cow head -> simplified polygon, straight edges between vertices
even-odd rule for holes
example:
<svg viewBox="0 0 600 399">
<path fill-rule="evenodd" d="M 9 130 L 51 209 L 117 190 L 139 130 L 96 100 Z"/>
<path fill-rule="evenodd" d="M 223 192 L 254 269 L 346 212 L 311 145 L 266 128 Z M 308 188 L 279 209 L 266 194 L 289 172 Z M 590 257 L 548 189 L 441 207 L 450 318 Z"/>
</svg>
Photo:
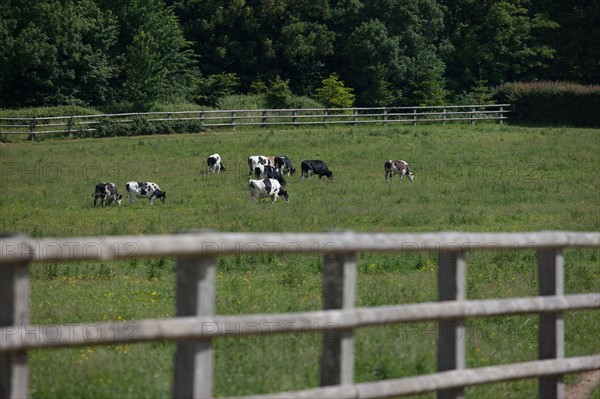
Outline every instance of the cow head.
<svg viewBox="0 0 600 399">
<path fill-rule="evenodd" d="M 289 201 L 289 196 L 286 190 L 285 190 L 281 188 L 278 192 L 278 197 L 279 197 L 285 200 L 285 201 Z"/>
<path fill-rule="evenodd" d="M 325 174 L 325 176 L 327 176 L 329 180 L 332 180 L 333 178 L 333 172 L 332 172 L 328 170 L 327 170 Z"/>
<path fill-rule="evenodd" d="M 165 203 L 166 197 L 166 192 L 164 192 L 160 190 L 156 190 L 154 194 L 155 194 L 156 198 L 161 200 L 164 204 Z"/>
<path fill-rule="evenodd" d="M 114 197 L 114 201 L 120 206 L 122 201 L 122 195 L 118 194 L 120 195 Z"/>
</svg>

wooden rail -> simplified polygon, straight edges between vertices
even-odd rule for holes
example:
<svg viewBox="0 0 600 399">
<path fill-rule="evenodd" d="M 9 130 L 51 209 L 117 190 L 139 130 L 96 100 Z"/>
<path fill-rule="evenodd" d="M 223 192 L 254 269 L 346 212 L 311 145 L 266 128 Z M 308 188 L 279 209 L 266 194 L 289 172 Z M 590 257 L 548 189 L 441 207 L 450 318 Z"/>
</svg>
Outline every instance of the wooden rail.
<svg viewBox="0 0 600 399">
<path fill-rule="evenodd" d="M 389 124 L 402 123 L 416 125 L 420 123 L 432 123 L 465 122 L 473 124 L 482 121 L 497 121 L 502 124 L 511 110 L 511 104 L 484 105 L 405 107 L 349 108 L 275 109 L 241 110 L 217 110 L 135 113 L 108 114 L 28 118 L 0 118 L 0 134 L 15 135 L 28 134 L 33 141 L 38 134 L 65 134 L 72 138 L 80 133 L 95 131 L 100 123 L 130 123 L 142 119 L 148 122 L 197 122 L 200 128 L 213 128 L 226 127 L 234 129 L 240 126 L 259 126 L 264 128 L 275 126 L 291 126 L 328 125 Z"/>
<path fill-rule="evenodd" d="M 437 391 L 440 398 L 463 398 L 465 387 L 515 379 L 538 378 L 540 397 L 564 398 L 563 374 L 600 369 L 600 354 L 565 358 L 563 312 L 600 308 L 600 293 L 563 295 L 563 248 L 600 248 L 600 233 L 550 232 L 528 233 L 435 233 L 413 234 L 333 233 L 319 234 L 223 233 L 200 232 L 175 235 L 68 238 L 34 240 L 24 236 L 0 236 L 0 395 L 7 398 L 27 397 L 28 391 L 27 351 L 36 349 L 164 340 L 177 341 L 174 371 L 173 397 L 213 397 L 213 339 L 219 337 L 295 333 L 309 331 L 324 332 L 321 366 L 321 388 L 257 396 L 296 398 L 324 397 L 335 398 L 379 398 Z M 176 256 L 176 317 L 168 319 L 152 319 L 116 322 L 42 326 L 29 324 L 29 298 L 28 265 L 33 262 L 54 262 L 110 260 Z M 323 284 L 324 310 L 311 312 L 225 316 L 214 315 L 216 267 L 218 255 L 265 254 L 319 254 L 323 256 Z M 353 383 L 354 345 L 354 330 L 361 327 L 437 320 L 439 336 L 457 339 L 438 339 L 438 372 L 430 375 L 359 384 Z M 361 252 L 404 252 L 409 251 L 436 251 L 438 255 L 438 284 L 439 302 L 362 308 L 354 308 L 356 273 L 355 254 Z M 469 318 L 529 314 L 540 314 L 537 361 L 470 369 L 466 368 L 464 321 Z M 525 248 L 538 250 L 539 297 L 484 300 L 467 300 L 465 286 L 467 267 L 465 253 L 477 250 L 512 250 Z"/>
</svg>

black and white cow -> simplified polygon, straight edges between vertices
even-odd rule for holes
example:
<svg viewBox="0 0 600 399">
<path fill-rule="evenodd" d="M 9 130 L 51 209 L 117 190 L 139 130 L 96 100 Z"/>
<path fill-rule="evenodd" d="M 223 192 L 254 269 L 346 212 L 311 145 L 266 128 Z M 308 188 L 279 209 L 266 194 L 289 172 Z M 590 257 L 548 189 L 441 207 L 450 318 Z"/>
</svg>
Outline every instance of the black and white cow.
<svg viewBox="0 0 600 399">
<path fill-rule="evenodd" d="M 289 197 L 287 191 L 283 189 L 279 182 L 274 179 L 269 179 L 255 180 L 251 179 L 248 186 L 249 190 L 247 203 L 252 197 L 256 203 L 259 198 L 271 198 L 272 203 L 276 202 L 277 198 L 280 197 L 286 201 L 289 201 Z"/>
<path fill-rule="evenodd" d="M 282 171 L 282 173 L 287 173 L 288 176 L 295 174 L 296 170 L 297 169 L 293 168 L 291 162 L 289 158 L 285 156 L 275 156 L 274 161 L 274 166 Z"/>
<path fill-rule="evenodd" d="M 333 174 L 328 168 L 324 161 L 320 160 L 303 160 L 301 163 L 302 179 L 306 178 L 313 174 L 319 175 L 320 180 L 324 176 L 328 177 L 329 179 L 333 179 Z"/>
<path fill-rule="evenodd" d="M 251 175 L 256 172 L 255 171 L 256 167 L 261 166 L 269 165 L 270 166 L 274 166 L 272 162 L 268 157 L 260 155 L 255 155 L 257 156 L 250 156 L 247 161 L 248 163 L 249 171 L 249 175 Z"/>
<path fill-rule="evenodd" d="M 283 176 L 281 172 L 278 168 L 268 165 L 260 165 L 255 168 L 254 175 L 256 179 L 275 179 L 282 185 L 280 186 L 285 186 L 287 183 Z"/>
<path fill-rule="evenodd" d="M 225 172 L 225 168 L 221 158 L 219 154 L 216 153 L 211 155 L 207 158 L 207 173 L 212 173 L 216 172 L 218 173 Z"/>
<path fill-rule="evenodd" d="M 411 182 L 415 181 L 414 180 L 414 173 L 410 169 L 409 165 L 403 160 L 389 160 L 384 163 L 385 178 L 387 183 L 389 177 L 390 183 L 394 174 L 400 174 L 401 183 L 403 178 L 406 174 Z"/>
<path fill-rule="evenodd" d="M 103 208 L 107 202 L 109 204 L 116 203 L 121 206 L 122 195 L 119 195 L 116 185 L 113 183 L 98 183 L 95 188 L 95 192 L 91 195 L 94 197 L 94 201 L 93 206 L 96 207 L 98 198 L 101 198 L 101 204 Z"/>
<path fill-rule="evenodd" d="M 129 198 L 130 203 L 135 203 L 137 197 L 142 197 L 149 198 L 150 204 L 153 204 L 155 199 L 160 199 L 164 204 L 166 197 L 166 192 L 162 191 L 159 186 L 155 183 L 151 182 L 137 182 L 131 181 L 126 184 L 126 191 Z"/>
</svg>

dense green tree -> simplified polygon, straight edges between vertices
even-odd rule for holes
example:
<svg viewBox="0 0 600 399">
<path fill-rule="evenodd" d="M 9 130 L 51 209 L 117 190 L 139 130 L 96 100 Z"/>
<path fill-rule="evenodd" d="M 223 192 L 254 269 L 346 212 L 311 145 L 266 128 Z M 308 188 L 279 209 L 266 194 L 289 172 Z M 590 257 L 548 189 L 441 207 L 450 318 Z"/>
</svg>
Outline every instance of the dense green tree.
<svg viewBox="0 0 600 399">
<path fill-rule="evenodd" d="M 120 30 L 118 48 L 118 57 L 124 60 L 118 82 L 123 88 L 121 100 L 129 102 L 137 109 L 147 109 L 157 102 L 179 101 L 190 97 L 196 72 L 194 68 L 195 60 L 190 48 L 191 43 L 186 40 L 173 10 L 165 5 L 163 0 L 128 0 L 120 2 L 107 2 L 103 5 L 116 14 L 120 24 Z"/>
<path fill-rule="evenodd" d="M 152 104 L 191 100 L 206 105 L 215 105 L 221 97 L 236 90 L 243 92 L 284 93 L 288 99 L 294 94 L 314 96 L 325 78 L 334 72 L 354 90 L 356 104 L 361 106 L 426 105 L 455 101 L 488 100 L 491 87 L 507 81 L 570 80 L 581 83 L 597 83 L 600 79 L 599 2 L 586 0 L 292 0 L 89 0 L 0 0 L 0 107 L 13 107 L 64 104 L 105 105 L 124 103 L 141 110 L 152 108 Z"/>
<path fill-rule="evenodd" d="M 564 80 L 587 84 L 599 84 L 600 77 L 600 2 L 588 0 L 532 0 L 532 8 L 533 12 L 557 23 L 557 28 L 543 33 L 539 40 L 551 46 L 555 53 L 554 58 L 550 63 L 549 68 L 536 70 L 536 78 L 543 80 Z"/>
<path fill-rule="evenodd" d="M 441 0 L 448 10 L 446 21 L 446 34 L 455 49 L 446 59 L 447 73 L 451 89 L 455 92 L 468 91 L 479 82 L 485 82 L 489 85 L 496 85 L 506 81 L 535 79 L 535 71 L 548 66 L 554 52 L 548 43 L 539 39 L 558 26 L 543 16 L 530 11 L 530 0 L 489 0 L 485 1 L 465 0 Z"/>
<path fill-rule="evenodd" d="M 418 59 L 424 59 L 423 50 L 427 53 L 427 58 L 436 65 L 430 68 L 426 79 L 439 79 L 439 84 L 443 85 L 443 69 L 437 66 L 442 63 L 442 51 L 444 42 L 440 36 L 443 26 L 443 10 L 435 0 L 375 0 L 367 3 L 356 0 L 335 1 L 332 7 L 335 18 L 331 21 L 333 28 L 338 34 L 336 46 L 336 58 L 332 64 L 331 69 L 340 71 L 341 75 L 356 91 L 358 105 L 394 105 L 416 101 L 412 94 L 418 92 L 419 101 L 434 91 L 423 90 L 424 83 L 410 79 L 420 79 L 421 76 L 416 69 L 423 66 Z M 435 77 L 430 76 L 435 72 L 441 73 Z"/>
<path fill-rule="evenodd" d="M 232 72 L 239 76 L 242 89 L 247 91 L 255 80 L 272 81 L 279 75 L 282 79 L 290 81 L 290 86 L 297 94 L 305 94 L 321 80 L 324 73 L 324 57 L 332 54 L 334 35 L 326 26 L 323 21 L 329 18 L 328 1 L 288 0 L 236 0 L 229 2 L 217 0 L 188 0 L 174 2 L 179 17 L 187 37 L 195 42 L 194 50 L 200 57 L 200 71 L 204 75 Z"/>
<path fill-rule="evenodd" d="M 1 16 L 0 21 L 0 99 L 2 106 L 10 107 L 75 103 L 101 104 L 107 101 L 110 95 L 109 82 L 117 73 L 111 53 L 111 48 L 115 44 L 117 35 L 116 21 L 110 12 L 102 12 L 92 0 L 68 1 L 54 1 L 50 0 L 31 2 L 16 0 L 5 1 L 0 10 Z"/>
</svg>

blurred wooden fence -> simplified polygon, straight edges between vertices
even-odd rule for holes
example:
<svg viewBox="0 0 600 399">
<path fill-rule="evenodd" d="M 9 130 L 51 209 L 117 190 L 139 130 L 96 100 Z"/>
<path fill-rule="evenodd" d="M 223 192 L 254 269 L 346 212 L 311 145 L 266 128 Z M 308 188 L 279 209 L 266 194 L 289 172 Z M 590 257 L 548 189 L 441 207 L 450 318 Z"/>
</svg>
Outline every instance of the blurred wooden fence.
<svg viewBox="0 0 600 399">
<path fill-rule="evenodd" d="M 407 124 L 465 122 L 473 124 L 483 121 L 497 121 L 501 123 L 507 118 L 511 108 L 511 104 L 485 105 L 406 107 L 352 108 L 324 109 L 273 109 L 251 110 L 220 110 L 165 112 L 133 113 L 70 116 L 26 118 L 0 118 L 0 134 L 28 134 L 33 140 L 37 134 L 64 134 L 71 137 L 84 133 L 94 132 L 100 123 L 131 123 L 141 120 L 151 123 L 196 122 L 200 128 L 217 128 L 221 127 L 234 129 L 239 126 L 271 127 L 276 126 L 298 126 L 343 124 L 348 125 L 371 124 Z"/>
<path fill-rule="evenodd" d="M 600 293 L 564 295 L 564 248 L 600 248 L 600 233 L 552 232 L 526 233 L 429 233 L 416 234 L 336 233 L 223 233 L 199 232 L 193 233 L 153 236 L 130 236 L 32 239 L 24 236 L 0 236 L 0 394 L 3 399 L 28 397 L 28 372 L 27 351 L 36 349 L 169 340 L 177 341 L 174 369 L 173 397 L 213 397 L 213 338 L 232 336 L 239 340 L 248 335 L 281 334 L 324 330 L 319 388 L 262 395 L 255 397 L 310 398 L 381 398 L 437 391 L 439 398 L 462 398 L 465 387 L 517 379 L 538 378 L 540 398 L 564 398 L 564 374 L 600 369 L 600 354 L 565 358 L 563 312 L 600 308 Z M 176 257 L 176 318 L 116 322 L 43 326 L 30 324 L 28 267 L 31 263 L 112 260 L 150 257 Z M 218 256 L 263 254 L 282 255 L 291 254 L 318 254 L 323 256 L 323 286 L 324 310 L 312 312 L 229 316 L 215 315 L 215 280 Z M 361 327 L 425 321 L 438 321 L 437 373 L 368 383 L 354 383 L 354 330 Z M 438 253 L 438 282 L 439 302 L 360 308 L 354 306 L 357 274 L 355 256 L 362 252 L 415 252 L 434 251 Z M 466 368 L 466 339 L 465 320 L 469 318 L 539 313 L 538 360 L 479 368 Z M 539 297 L 484 300 L 468 300 L 466 296 L 467 251 L 518 250 L 537 250 Z"/>
</svg>

